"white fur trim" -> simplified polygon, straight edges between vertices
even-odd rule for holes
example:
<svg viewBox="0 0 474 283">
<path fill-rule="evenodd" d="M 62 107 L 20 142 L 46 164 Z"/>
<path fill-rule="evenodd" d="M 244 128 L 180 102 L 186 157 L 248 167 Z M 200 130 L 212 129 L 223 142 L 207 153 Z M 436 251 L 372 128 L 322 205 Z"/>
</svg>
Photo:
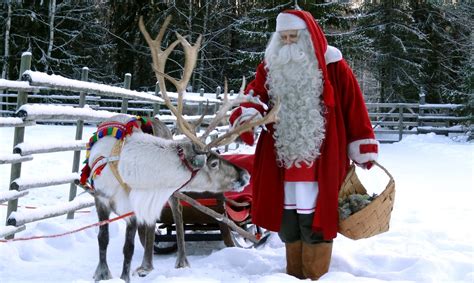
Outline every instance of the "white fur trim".
<svg viewBox="0 0 474 283">
<path fill-rule="evenodd" d="M 342 55 L 341 51 L 337 48 L 333 46 L 328 45 L 327 48 L 325 55 L 325 57 L 326 65 L 342 60 Z"/>
<path fill-rule="evenodd" d="M 245 107 L 241 107 L 242 111 L 241 115 L 236 119 L 230 129 L 232 129 L 245 122 L 249 120 L 255 115 L 257 115 L 252 119 L 258 119 L 262 118 L 262 116 L 260 112 L 254 108 L 250 107 L 249 108 Z"/>
<path fill-rule="evenodd" d="M 290 30 L 299 30 L 307 28 L 305 21 L 300 18 L 299 17 L 292 14 L 286 13 L 279 13 L 276 19 L 276 30 L 277 32 L 281 31 Z"/>
<path fill-rule="evenodd" d="M 319 191 L 319 187 L 317 182 L 284 182 L 284 209 L 296 209 L 298 214 L 309 214 L 314 212 Z"/>
<path fill-rule="evenodd" d="M 357 140 L 353 142 L 351 142 L 348 146 L 348 154 L 350 159 L 359 164 L 363 164 L 369 161 L 376 161 L 378 157 L 378 153 L 363 153 L 365 154 L 360 153 L 360 145 L 369 144 L 375 144 L 379 147 L 379 143 L 377 140 L 373 139 L 363 139 L 361 140 Z"/>
</svg>

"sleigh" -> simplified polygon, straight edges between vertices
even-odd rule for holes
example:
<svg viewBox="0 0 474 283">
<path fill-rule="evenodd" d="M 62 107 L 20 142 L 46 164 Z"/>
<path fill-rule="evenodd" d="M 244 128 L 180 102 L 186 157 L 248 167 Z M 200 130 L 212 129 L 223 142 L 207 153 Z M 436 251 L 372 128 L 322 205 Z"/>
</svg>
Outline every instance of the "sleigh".
<svg viewBox="0 0 474 283">
<path fill-rule="evenodd" d="M 186 196 L 194 200 L 193 205 L 183 200 L 180 200 L 182 210 L 183 222 L 185 233 L 185 241 L 223 241 L 226 246 L 231 247 L 235 246 L 245 248 L 255 247 L 265 242 L 270 232 L 252 223 L 251 219 L 252 197 L 252 187 L 249 183 L 242 192 L 210 193 L 185 193 Z M 154 248 L 156 253 L 166 253 L 175 251 L 177 247 L 176 242 L 175 225 L 170 207 L 166 205 L 157 224 L 157 229 L 155 235 L 155 243 Z M 254 155 L 246 154 L 234 154 L 232 155 L 223 155 L 224 158 L 238 166 L 246 169 L 250 173 L 253 165 Z M 218 221 L 215 217 L 218 215 L 222 215 L 226 221 Z M 202 212 L 196 204 L 204 208 Z M 236 226 L 242 230 L 235 231 Z"/>
</svg>

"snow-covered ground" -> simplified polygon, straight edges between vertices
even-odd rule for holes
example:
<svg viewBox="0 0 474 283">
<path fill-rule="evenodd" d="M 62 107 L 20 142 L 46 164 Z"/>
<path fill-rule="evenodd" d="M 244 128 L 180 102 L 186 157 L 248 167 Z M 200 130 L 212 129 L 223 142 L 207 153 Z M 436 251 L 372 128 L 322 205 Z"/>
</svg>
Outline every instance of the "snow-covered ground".
<svg viewBox="0 0 474 283">
<path fill-rule="evenodd" d="M 380 161 L 394 176 L 397 190 L 390 231 L 368 239 L 353 241 L 341 235 L 335 239 L 330 272 L 322 277 L 320 281 L 333 282 L 379 282 L 383 281 L 424 282 L 474 282 L 474 235 L 473 231 L 474 205 L 474 143 L 429 134 L 407 137 L 399 143 L 381 145 Z M 284 246 L 276 235 L 272 234 L 266 244 L 252 249 L 228 248 L 221 242 L 199 243 L 193 242 L 186 243 L 191 268 L 174 269 L 175 255 L 154 255 L 155 270 L 144 278 L 133 276 L 132 282 L 239 282 L 295 282 L 299 280 L 285 274 L 285 257 Z M 92 276 L 98 261 L 97 228 L 91 228 L 71 235 L 55 238 L 4 243 L 0 243 L 0 282 L 92 282 Z M 77 213 L 74 221 L 66 220 L 64 216 L 29 224 L 26 229 L 15 237 L 24 237 L 55 234 L 69 231 L 97 222 L 93 209 L 83 209 L 84 213 Z M 36 154 L 33 161 L 23 163 L 22 176 L 42 177 L 54 174 L 69 174 L 72 168 L 72 152 L 51 154 Z M 19 200 L 19 205 L 36 207 L 64 203 L 68 197 L 69 185 L 32 189 L 29 195 Z M 123 222 L 110 223 L 110 239 L 108 260 L 114 279 L 107 282 L 121 282 L 119 278 L 123 258 L 121 253 L 125 226 Z M 74 136 L 74 126 L 43 126 L 27 127 L 25 141 L 72 140 Z M 380 169 L 357 172 L 369 192 L 382 192 L 388 179 Z M 11 153 L 13 128 L 0 128 L 0 155 Z M 11 165 L 0 165 L 0 192 L 7 191 Z M 132 268 L 139 267 L 143 251 L 137 239 Z M 5 220 L 6 206 L 2 205 L 0 209 L 0 222 Z M 91 127 L 85 130 L 84 138 L 88 137 L 95 129 Z"/>
</svg>

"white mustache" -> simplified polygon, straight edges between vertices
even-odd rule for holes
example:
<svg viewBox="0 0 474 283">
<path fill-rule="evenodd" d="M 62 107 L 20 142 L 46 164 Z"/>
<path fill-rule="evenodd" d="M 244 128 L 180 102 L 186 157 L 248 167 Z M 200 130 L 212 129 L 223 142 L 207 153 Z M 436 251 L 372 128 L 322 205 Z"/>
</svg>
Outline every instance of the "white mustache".
<svg viewBox="0 0 474 283">
<path fill-rule="evenodd" d="M 286 64 L 292 61 L 295 62 L 301 62 L 305 60 L 307 56 L 306 56 L 305 52 L 301 49 L 299 45 L 295 44 L 288 44 L 282 46 L 278 53 L 278 55 L 273 58 L 275 63 L 279 64 Z"/>
</svg>

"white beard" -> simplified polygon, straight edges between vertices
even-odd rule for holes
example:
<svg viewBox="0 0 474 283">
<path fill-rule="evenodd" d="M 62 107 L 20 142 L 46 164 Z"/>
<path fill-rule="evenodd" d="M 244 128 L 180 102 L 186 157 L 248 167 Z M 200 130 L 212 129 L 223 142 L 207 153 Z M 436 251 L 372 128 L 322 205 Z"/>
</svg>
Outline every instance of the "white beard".
<svg viewBox="0 0 474 283">
<path fill-rule="evenodd" d="M 288 168 L 292 166 L 300 167 L 302 162 L 310 166 L 320 154 L 320 150 L 325 134 L 324 110 L 321 101 L 321 97 L 323 86 L 322 76 L 308 32 L 304 30 L 300 32 L 298 43 L 289 45 L 282 45 L 279 36 L 276 32 L 266 50 L 265 56 L 266 66 L 268 72 L 267 83 L 271 101 L 280 96 L 281 108 L 278 114 L 279 119 L 275 125 L 274 139 L 277 152 L 277 161 L 280 166 Z"/>
</svg>

